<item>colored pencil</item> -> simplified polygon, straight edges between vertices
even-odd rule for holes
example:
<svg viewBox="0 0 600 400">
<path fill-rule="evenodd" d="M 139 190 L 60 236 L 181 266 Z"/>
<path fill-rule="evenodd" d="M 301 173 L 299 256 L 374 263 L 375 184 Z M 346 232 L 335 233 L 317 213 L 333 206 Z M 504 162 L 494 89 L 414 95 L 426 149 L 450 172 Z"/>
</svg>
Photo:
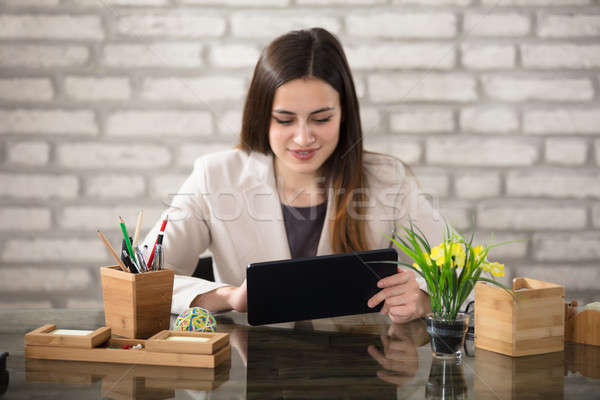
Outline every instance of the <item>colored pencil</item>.
<svg viewBox="0 0 600 400">
<path fill-rule="evenodd" d="M 141 210 L 138 215 L 138 217 L 135 231 L 132 245 L 133 247 L 134 248 L 135 248 L 138 242 L 140 231 L 141 233 L 141 229 L 143 217 L 143 210 Z"/>
<path fill-rule="evenodd" d="M 135 261 L 135 255 L 134 255 L 130 239 L 126 229 L 125 224 L 121 216 L 119 216 L 120 225 L 124 238 L 127 250 L 131 259 Z"/>
<path fill-rule="evenodd" d="M 107 239 L 99 229 L 97 232 L 99 237 L 105 245 L 111 254 L 118 264 L 121 270 L 125 272 L 130 272 L 125 266 L 116 252 Z"/>
</svg>

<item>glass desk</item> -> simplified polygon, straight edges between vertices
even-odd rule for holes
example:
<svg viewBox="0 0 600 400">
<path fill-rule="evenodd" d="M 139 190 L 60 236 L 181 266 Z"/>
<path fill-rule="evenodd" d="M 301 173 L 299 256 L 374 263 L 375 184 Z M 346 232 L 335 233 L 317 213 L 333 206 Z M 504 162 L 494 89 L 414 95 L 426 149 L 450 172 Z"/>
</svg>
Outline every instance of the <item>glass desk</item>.
<svg viewBox="0 0 600 400">
<path fill-rule="evenodd" d="M 567 343 L 563 352 L 527 357 L 513 358 L 473 348 L 473 342 L 467 342 L 466 354 L 460 364 L 433 360 L 424 324 L 421 320 L 402 325 L 390 325 L 383 316 L 374 314 L 283 324 L 266 327 L 249 327 L 243 314 L 227 313 L 217 317 L 219 331 L 229 332 L 232 346 L 231 361 L 214 369 L 24 359 L 23 337 L 25 333 L 46 323 L 52 323 L 61 328 L 90 329 L 104 325 L 103 310 L 0 310 L 0 352 L 8 351 L 7 372 L 0 371 L 1 393 L 8 378 L 8 387 L 0 399 L 166 399 L 171 398 L 188 399 L 409 399 L 475 398 L 480 399 L 600 399 L 600 347 Z"/>
</svg>

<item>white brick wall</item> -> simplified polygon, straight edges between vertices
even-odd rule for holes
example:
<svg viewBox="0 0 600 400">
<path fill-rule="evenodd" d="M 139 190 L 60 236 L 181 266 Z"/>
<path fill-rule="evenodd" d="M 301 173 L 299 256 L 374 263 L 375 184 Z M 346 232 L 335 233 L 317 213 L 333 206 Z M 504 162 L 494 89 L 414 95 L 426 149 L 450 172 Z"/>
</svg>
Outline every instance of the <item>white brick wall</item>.
<svg viewBox="0 0 600 400">
<path fill-rule="evenodd" d="M 94 232 L 101 228 L 115 246 L 121 241 L 116 216 L 123 215 L 132 230 L 138 210 L 144 208 L 146 232 L 190 171 L 196 157 L 235 146 L 241 128 L 242 106 L 253 68 L 264 46 L 275 36 L 293 29 L 322 26 L 340 36 L 354 75 L 367 149 L 392 154 L 408 162 L 444 217 L 465 234 L 476 228 L 478 241 L 523 241 L 494 249 L 490 257 L 506 264 L 509 277 L 522 274 L 567 285 L 567 298 L 581 298 L 599 290 L 597 263 L 600 253 L 600 1 L 596 0 L 347 0 L 0 0 L 0 265 L 0 307 L 101 307 L 97 267 L 113 263 Z"/>
</svg>

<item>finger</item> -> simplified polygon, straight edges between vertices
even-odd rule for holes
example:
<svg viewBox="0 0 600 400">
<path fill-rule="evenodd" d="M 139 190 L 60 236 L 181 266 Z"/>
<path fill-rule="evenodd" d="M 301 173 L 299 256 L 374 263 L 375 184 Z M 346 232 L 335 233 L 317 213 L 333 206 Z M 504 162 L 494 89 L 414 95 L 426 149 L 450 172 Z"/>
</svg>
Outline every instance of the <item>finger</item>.
<svg viewBox="0 0 600 400">
<path fill-rule="evenodd" d="M 386 358 L 375 346 L 371 345 L 367 348 L 369 355 L 374 359 L 383 367 L 386 362 Z"/>
<path fill-rule="evenodd" d="M 404 293 L 408 290 L 411 290 L 411 288 L 400 285 L 401 286 L 394 286 L 386 288 L 381 290 L 368 300 L 368 306 L 372 308 L 374 307 L 382 301 L 392 296 L 396 296 L 400 295 Z"/>
<path fill-rule="evenodd" d="M 416 302 L 418 298 L 418 294 L 413 292 L 403 293 L 401 295 L 391 296 L 385 299 L 388 306 L 397 306 L 408 305 Z"/>
<path fill-rule="evenodd" d="M 390 287 L 390 286 L 399 285 L 403 284 L 407 282 L 412 278 L 408 271 L 400 270 L 397 273 L 389 276 L 378 281 L 377 286 L 381 288 Z"/>
</svg>

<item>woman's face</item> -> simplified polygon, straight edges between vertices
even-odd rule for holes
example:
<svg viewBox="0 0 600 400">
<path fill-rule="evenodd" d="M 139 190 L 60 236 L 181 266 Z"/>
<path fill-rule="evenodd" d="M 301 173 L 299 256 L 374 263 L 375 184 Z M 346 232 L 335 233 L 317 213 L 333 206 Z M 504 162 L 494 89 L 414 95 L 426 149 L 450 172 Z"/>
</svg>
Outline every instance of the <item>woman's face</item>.
<svg viewBox="0 0 600 400">
<path fill-rule="evenodd" d="M 341 118 L 341 112 L 339 94 L 334 88 L 324 81 L 316 78 L 304 78 L 290 81 L 276 89 L 273 104 L 269 135 L 270 146 L 276 157 L 275 161 L 277 169 L 282 173 L 295 173 L 316 175 L 321 167 L 334 151 L 338 143 Z"/>
</svg>

